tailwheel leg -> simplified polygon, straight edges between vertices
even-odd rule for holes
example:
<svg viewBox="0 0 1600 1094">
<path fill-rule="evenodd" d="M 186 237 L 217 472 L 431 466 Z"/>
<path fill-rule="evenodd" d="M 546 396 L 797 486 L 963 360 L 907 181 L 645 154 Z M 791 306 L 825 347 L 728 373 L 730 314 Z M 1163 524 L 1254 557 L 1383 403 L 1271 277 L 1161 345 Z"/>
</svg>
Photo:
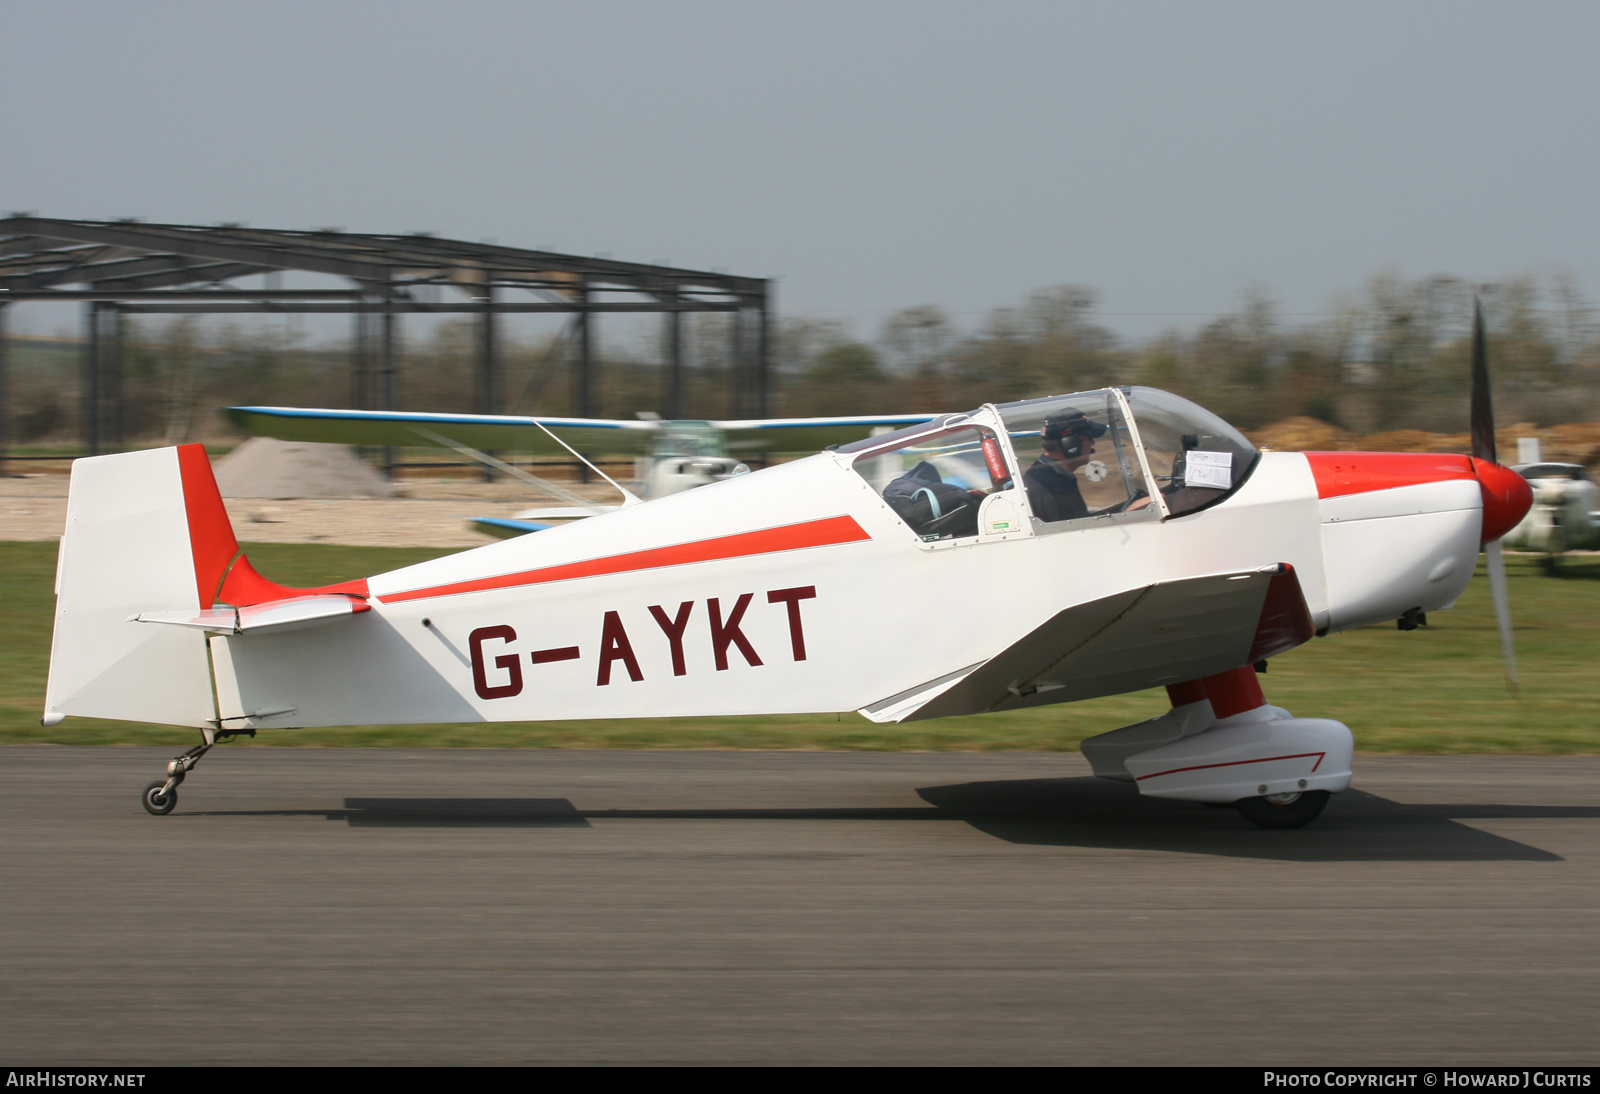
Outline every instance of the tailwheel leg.
<svg viewBox="0 0 1600 1094">
<path fill-rule="evenodd" d="M 152 782 L 144 789 L 141 801 L 145 810 L 152 815 L 165 815 L 171 812 L 175 806 L 177 798 L 176 789 L 203 756 L 213 748 L 218 740 L 225 740 L 238 734 L 254 735 L 254 729 L 226 730 L 216 730 L 208 727 L 202 730 L 203 742 L 174 757 L 167 766 L 167 779 Z"/>
</svg>

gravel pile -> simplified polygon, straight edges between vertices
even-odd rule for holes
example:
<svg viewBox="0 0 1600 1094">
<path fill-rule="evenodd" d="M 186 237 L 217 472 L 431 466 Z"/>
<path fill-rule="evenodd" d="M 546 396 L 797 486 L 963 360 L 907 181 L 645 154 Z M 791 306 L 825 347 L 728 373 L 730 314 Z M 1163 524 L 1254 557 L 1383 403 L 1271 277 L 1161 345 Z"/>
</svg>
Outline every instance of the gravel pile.
<svg viewBox="0 0 1600 1094">
<path fill-rule="evenodd" d="M 303 442 L 291 442 L 262 437 L 249 439 L 213 465 L 222 496 L 230 498 L 299 499 L 386 498 L 395 496 L 398 488 L 358 458 L 348 446 Z"/>
</svg>

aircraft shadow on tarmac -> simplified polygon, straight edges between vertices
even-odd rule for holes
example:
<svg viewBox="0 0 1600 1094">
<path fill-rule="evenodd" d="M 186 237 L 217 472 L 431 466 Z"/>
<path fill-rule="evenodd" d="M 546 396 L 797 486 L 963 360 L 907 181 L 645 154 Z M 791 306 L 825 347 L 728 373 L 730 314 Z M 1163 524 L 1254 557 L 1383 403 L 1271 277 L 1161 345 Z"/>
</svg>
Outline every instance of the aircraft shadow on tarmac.
<svg viewBox="0 0 1600 1094">
<path fill-rule="evenodd" d="M 591 827 L 568 799 L 510 798 L 435 799 L 423 798 L 349 798 L 343 811 L 330 811 L 326 814 L 330 820 L 345 819 L 351 827 Z"/>
<path fill-rule="evenodd" d="M 581 809 L 562 798 L 350 798 L 337 810 L 294 811 L 347 822 L 351 827 L 590 827 L 590 820 L 903 821 L 963 822 L 995 838 L 1018 844 L 1163 851 L 1288 861 L 1562 861 L 1555 853 L 1475 828 L 1462 821 L 1508 819 L 1600 819 L 1600 807 L 1481 804 L 1404 804 L 1356 790 L 1336 796 L 1321 817 L 1299 831 L 1266 831 L 1254 828 L 1230 809 L 1138 797 L 1131 787 L 1086 777 L 975 782 L 918 789 L 926 807 Z"/>
<path fill-rule="evenodd" d="M 1335 796 L 1321 816 L 1302 829 L 1266 832 L 1249 824 L 1232 809 L 1138 797 L 1133 788 L 1090 777 L 968 783 L 918 789 L 924 800 L 993 836 L 1013 843 L 1165 851 L 1288 861 L 1563 861 L 1560 855 L 1475 828 L 1461 821 L 1513 818 L 1582 818 L 1600 820 L 1600 807 L 1475 804 L 1407 805 L 1354 789 Z"/>
</svg>

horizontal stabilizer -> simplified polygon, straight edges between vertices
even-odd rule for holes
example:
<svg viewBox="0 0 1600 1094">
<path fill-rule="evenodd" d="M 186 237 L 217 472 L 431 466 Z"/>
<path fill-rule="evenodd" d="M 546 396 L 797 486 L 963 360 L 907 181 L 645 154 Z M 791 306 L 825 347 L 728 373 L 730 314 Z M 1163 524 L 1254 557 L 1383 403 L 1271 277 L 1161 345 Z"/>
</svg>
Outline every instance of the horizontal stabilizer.
<svg viewBox="0 0 1600 1094">
<path fill-rule="evenodd" d="M 361 598 L 343 595 L 297 597 L 234 608 L 225 606 L 198 611 L 170 611 L 142 612 L 132 618 L 136 621 L 192 628 L 214 633 L 242 635 L 277 633 L 323 625 L 371 610 Z"/>
</svg>

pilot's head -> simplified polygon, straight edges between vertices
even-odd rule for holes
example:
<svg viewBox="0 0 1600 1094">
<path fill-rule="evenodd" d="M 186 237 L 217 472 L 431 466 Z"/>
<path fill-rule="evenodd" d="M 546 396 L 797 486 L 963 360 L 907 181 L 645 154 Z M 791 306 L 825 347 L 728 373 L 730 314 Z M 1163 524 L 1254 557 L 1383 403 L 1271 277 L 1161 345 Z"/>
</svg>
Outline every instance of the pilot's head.
<svg viewBox="0 0 1600 1094">
<path fill-rule="evenodd" d="M 1086 463 L 1094 451 L 1094 440 L 1108 432 L 1108 426 L 1091 420 L 1079 410 L 1069 410 L 1046 418 L 1041 429 L 1042 445 L 1044 452 L 1069 470 L 1074 470 Z"/>
</svg>

